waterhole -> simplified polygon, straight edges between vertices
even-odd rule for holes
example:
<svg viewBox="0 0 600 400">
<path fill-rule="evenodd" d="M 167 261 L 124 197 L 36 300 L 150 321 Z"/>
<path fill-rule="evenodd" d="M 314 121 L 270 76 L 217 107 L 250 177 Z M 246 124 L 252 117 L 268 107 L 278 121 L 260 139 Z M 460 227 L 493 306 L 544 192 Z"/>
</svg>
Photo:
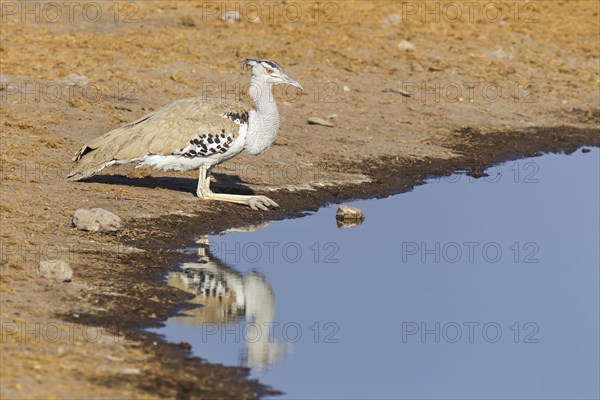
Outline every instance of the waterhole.
<svg viewBox="0 0 600 400">
<path fill-rule="evenodd" d="M 359 201 L 348 204 L 363 210 L 367 219 L 359 226 L 338 229 L 335 218 L 336 206 L 328 207 L 305 217 L 229 231 L 222 235 L 197 238 L 197 246 L 185 250 L 185 259 L 166 277 L 169 284 L 196 295 L 192 302 L 199 306 L 169 319 L 164 328 L 156 330 L 170 341 L 191 343 L 194 354 L 210 362 L 250 367 L 253 376 L 285 393 L 277 398 L 303 399 L 322 398 L 364 399 L 369 398 L 597 398 L 599 369 L 599 212 L 600 152 L 596 148 L 579 150 L 571 155 L 553 154 L 503 163 L 490 168 L 476 178 L 463 174 L 430 179 L 410 192 L 378 200 Z"/>
</svg>

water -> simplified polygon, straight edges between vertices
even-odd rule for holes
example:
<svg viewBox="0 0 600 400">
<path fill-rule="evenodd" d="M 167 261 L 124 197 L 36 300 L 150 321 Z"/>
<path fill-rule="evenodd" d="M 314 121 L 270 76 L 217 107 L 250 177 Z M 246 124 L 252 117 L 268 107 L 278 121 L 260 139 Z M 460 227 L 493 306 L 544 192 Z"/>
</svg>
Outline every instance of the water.
<svg viewBox="0 0 600 400">
<path fill-rule="evenodd" d="M 507 163 L 489 169 L 490 176 L 476 180 L 464 175 L 435 179 L 411 192 L 380 200 L 360 201 L 351 204 L 362 209 L 368 217 L 360 227 L 337 229 L 334 206 L 304 218 L 273 223 L 250 232 L 231 232 L 221 236 L 200 238 L 197 249 L 189 249 L 199 260 L 185 263 L 168 277 L 170 284 L 199 294 L 194 302 L 206 305 L 169 320 L 159 332 L 169 340 L 190 342 L 194 353 L 214 363 L 250 366 L 253 376 L 286 393 L 278 398 L 300 399 L 495 398 L 599 398 L 599 334 L 600 152 L 595 148 L 589 154 L 550 155 Z"/>
</svg>

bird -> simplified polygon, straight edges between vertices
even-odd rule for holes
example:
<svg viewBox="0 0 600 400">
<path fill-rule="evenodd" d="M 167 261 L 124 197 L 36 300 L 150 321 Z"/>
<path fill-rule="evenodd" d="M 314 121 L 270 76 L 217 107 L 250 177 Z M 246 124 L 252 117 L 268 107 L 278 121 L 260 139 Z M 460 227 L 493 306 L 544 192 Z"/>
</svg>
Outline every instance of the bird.
<svg viewBox="0 0 600 400">
<path fill-rule="evenodd" d="M 247 91 L 255 106 L 251 107 L 241 102 L 221 97 L 195 97 L 175 101 L 140 118 L 102 135 L 82 146 L 73 158 L 75 165 L 66 178 L 71 181 L 79 181 L 89 177 L 114 164 L 138 163 L 137 167 L 149 167 L 159 170 L 189 171 L 198 169 L 199 176 L 196 194 L 200 199 L 229 202 L 246 205 L 253 209 L 266 211 L 280 206 L 267 196 L 215 193 L 210 190 L 210 175 L 213 167 L 226 161 L 245 151 L 251 155 L 259 155 L 268 149 L 274 142 L 279 130 L 279 114 L 272 90 L 275 85 L 284 84 L 303 90 L 302 86 L 286 74 L 278 63 L 265 59 L 244 59 L 241 64 L 252 73 Z"/>
</svg>

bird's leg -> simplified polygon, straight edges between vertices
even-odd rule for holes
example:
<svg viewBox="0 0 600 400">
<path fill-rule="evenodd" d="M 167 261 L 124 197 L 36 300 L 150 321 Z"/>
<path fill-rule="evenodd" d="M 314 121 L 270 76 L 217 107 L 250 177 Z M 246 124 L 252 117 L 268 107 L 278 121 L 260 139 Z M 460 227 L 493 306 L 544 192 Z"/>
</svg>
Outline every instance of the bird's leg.
<svg viewBox="0 0 600 400">
<path fill-rule="evenodd" d="M 210 189 L 210 169 L 204 165 L 199 168 L 199 177 L 197 189 L 197 193 L 196 193 L 199 198 L 210 198 L 213 194 Z"/>
<path fill-rule="evenodd" d="M 268 211 L 268 207 L 279 207 L 278 204 L 266 196 L 258 195 L 240 195 L 215 193 L 210 190 L 210 169 L 202 165 L 199 170 L 199 179 L 197 189 L 197 196 L 202 199 L 221 201 L 229 202 L 248 205 L 250 207 L 255 210 L 260 210 Z"/>
</svg>

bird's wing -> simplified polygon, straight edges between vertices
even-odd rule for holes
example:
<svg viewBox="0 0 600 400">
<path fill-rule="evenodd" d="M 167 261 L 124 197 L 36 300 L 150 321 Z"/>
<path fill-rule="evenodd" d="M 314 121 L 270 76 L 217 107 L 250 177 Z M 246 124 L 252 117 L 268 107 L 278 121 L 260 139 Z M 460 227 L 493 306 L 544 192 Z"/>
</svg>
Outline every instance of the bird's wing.
<svg viewBox="0 0 600 400">
<path fill-rule="evenodd" d="M 197 97 L 174 102 L 139 119 L 107 133 L 82 146 L 73 159 L 77 164 L 67 178 L 73 180 L 80 180 L 92 175 L 113 161 L 126 161 L 138 159 L 151 154 L 168 155 L 177 154 L 188 157 L 208 156 L 226 152 L 239 133 L 240 125 L 248 123 L 250 107 L 242 103 L 228 99 Z"/>
<path fill-rule="evenodd" d="M 226 150 L 223 142 L 230 143 L 237 137 L 240 124 L 248 123 L 249 107 L 236 101 L 225 99 L 215 98 L 197 97 L 174 102 L 139 119 L 105 134 L 84 145 L 75 156 L 74 161 L 78 161 L 90 152 L 98 152 L 95 158 L 101 155 L 104 161 L 121 160 L 130 160 L 150 154 L 160 154 L 164 155 L 185 153 L 186 148 L 197 146 L 201 149 L 206 148 L 207 155 Z M 221 144 L 218 152 L 215 144 Z"/>
</svg>

